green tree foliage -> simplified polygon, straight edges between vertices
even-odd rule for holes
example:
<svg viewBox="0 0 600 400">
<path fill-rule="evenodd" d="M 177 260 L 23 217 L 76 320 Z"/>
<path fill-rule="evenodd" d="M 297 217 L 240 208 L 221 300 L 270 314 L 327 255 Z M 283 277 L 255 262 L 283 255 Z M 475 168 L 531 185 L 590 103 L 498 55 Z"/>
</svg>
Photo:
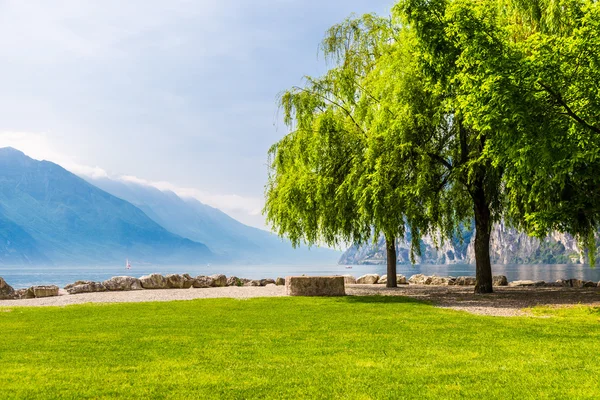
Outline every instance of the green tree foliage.
<svg viewBox="0 0 600 400">
<path fill-rule="evenodd" d="M 351 18 L 329 30 L 321 46 L 322 51 L 333 67 L 321 78 L 306 77 L 304 87 L 295 87 L 281 94 L 280 106 L 283 111 L 284 121 L 292 131 L 270 149 L 270 174 L 266 189 L 266 200 L 265 211 L 267 218 L 279 234 L 288 236 L 295 245 L 304 240 L 309 243 L 322 242 L 334 245 L 346 242 L 361 243 L 371 236 L 373 223 L 361 209 L 358 200 L 360 196 L 357 187 L 364 174 L 364 158 L 368 139 L 374 127 L 369 117 L 371 108 L 375 106 L 375 100 L 365 87 L 368 75 L 374 68 L 393 32 L 390 21 L 369 14 L 359 18 Z M 397 229 L 403 232 L 402 213 L 394 211 L 386 215 L 397 220 L 394 229 L 386 232 L 386 239 L 394 243 Z M 393 277 L 387 281 L 395 287 L 395 254 L 393 261 L 394 268 Z"/>
<path fill-rule="evenodd" d="M 270 175 L 266 190 L 266 216 L 278 233 L 287 235 L 295 242 L 359 243 L 383 232 L 388 244 L 405 235 L 408 226 L 413 247 L 411 257 L 418 253 L 421 236 L 429 234 L 440 242 L 459 236 L 465 223 L 475 222 L 476 292 L 492 292 L 489 240 L 492 223 L 502 218 L 541 237 L 552 229 L 570 232 L 591 244 L 599 221 L 600 175 L 593 172 L 600 165 L 599 150 L 600 141 L 599 54 L 600 11 L 597 1 L 481 0 L 400 0 L 389 21 L 369 15 L 334 26 L 323 41 L 323 51 L 335 65 L 319 79 L 307 78 L 305 86 L 284 92 L 280 103 L 291 132 L 270 149 Z"/>
</svg>

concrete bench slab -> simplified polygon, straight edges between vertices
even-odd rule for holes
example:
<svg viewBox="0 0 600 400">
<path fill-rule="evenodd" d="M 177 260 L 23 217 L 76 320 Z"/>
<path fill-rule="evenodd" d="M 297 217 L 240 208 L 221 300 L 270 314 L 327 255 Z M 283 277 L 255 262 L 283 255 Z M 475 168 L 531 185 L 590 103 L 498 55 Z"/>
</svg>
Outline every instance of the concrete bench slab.
<svg viewBox="0 0 600 400">
<path fill-rule="evenodd" d="M 286 288 L 286 294 L 290 296 L 344 296 L 345 292 L 344 277 L 340 276 L 319 276 L 315 277 L 301 276 L 290 276 L 285 278 Z"/>
</svg>

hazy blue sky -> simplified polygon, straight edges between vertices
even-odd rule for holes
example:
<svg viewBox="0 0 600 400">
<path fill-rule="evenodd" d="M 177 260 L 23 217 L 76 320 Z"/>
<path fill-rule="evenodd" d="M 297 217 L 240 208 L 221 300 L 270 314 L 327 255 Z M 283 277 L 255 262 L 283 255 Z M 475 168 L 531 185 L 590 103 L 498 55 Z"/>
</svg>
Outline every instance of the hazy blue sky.
<svg viewBox="0 0 600 400">
<path fill-rule="evenodd" d="M 375 12 L 386 15 L 394 0 L 101 0 L 0 0 L 0 51 L 2 55 L 0 95 L 0 146 L 13 145 L 33 157 L 52 160 L 78 173 L 118 176 L 127 175 L 126 179 L 146 181 L 199 199 L 220 208 L 246 223 L 262 227 L 262 217 L 257 214 L 262 205 L 263 188 L 266 178 L 266 150 L 287 131 L 277 120 L 276 96 L 282 90 L 301 83 L 302 75 L 323 72 L 323 60 L 317 57 L 318 44 L 327 28 L 353 13 Z"/>
</svg>

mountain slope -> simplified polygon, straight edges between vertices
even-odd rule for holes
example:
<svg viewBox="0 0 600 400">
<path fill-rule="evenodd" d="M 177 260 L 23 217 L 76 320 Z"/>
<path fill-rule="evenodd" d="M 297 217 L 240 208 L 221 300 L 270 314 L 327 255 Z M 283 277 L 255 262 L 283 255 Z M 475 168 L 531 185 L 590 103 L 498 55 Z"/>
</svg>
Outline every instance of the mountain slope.
<svg viewBox="0 0 600 400">
<path fill-rule="evenodd" d="M 169 230 L 182 236 L 205 244 L 215 253 L 231 261 L 249 263 L 283 263 L 292 264 L 321 262 L 322 263 L 336 263 L 341 253 L 329 249 L 315 248 L 310 249 L 305 248 L 293 249 L 290 243 L 279 238 L 274 234 L 243 224 L 217 209 L 206 205 L 194 199 L 184 199 L 169 191 L 162 191 L 146 185 L 105 178 L 86 178 L 91 183 L 106 191 L 135 205 L 142 210 L 152 219 Z"/>
<path fill-rule="evenodd" d="M 512 228 L 507 227 L 502 222 L 493 226 L 490 243 L 490 257 L 493 264 L 556 264 L 583 263 L 585 258 L 582 250 L 578 246 L 576 241 L 572 236 L 555 232 L 542 240 L 527 235 Z M 463 230 L 463 242 L 457 239 L 445 244 L 437 250 L 431 237 L 424 237 L 421 244 L 422 256 L 416 259 L 417 264 L 471 264 L 475 263 L 474 246 L 474 225 Z M 385 264 L 386 260 L 385 240 L 381 236 L 376 243 L 362 246 L 353 246 L 346 251 L 340 259 L 339 264 Z M 409 240 L 398 240 L 396 246 L 398 264 L 410 264 L 409 254 L 410 244 Z"/>
<path fill-rule="evenodd" d="M 16 233 L 23 243 L 20 250 L 0 248 L 1 256 L 9 260 L 21 259 L 22 263 L 34 256 L 52 263 L 101 263 L 124 262 L 125 257 L 140 262 L 156 263 L 165 262 L 181 263 L 204 262 L 212 256 L 206 246 L 170 233 L 133 205 L 101 190 L 55 164 L 45 161 L 37 161 L 12 148 L 2 148 L 0 152 L 0 214 L 2 219 L 11 223 L 3 234 L 12 238 Z"/>
</svg>

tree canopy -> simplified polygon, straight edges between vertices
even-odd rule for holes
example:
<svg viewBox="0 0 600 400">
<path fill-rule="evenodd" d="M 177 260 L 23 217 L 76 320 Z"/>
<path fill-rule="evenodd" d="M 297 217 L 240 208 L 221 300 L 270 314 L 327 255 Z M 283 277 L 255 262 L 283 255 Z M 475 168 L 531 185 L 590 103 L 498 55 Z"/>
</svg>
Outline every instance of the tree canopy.
<svg viewBox="0 0 600 400">
<path fill-rule="evenodd" d="M 598 89 L 600 82 L 600 8 L 596 0 L 540 1 L 400 0 L 389 19 L 369 15 L 353 17 L 329 29 L 321 48 L 334 66 L 321 78 L 306 78 L 306 85 L 283 92 L 280 105 L 291 132 L 270 149 L 270 178 L 266 188 L 265 216 L 279 234 L 288 236 L 295 242 L 360 243 L 381 233 L 392 243 L 410 230 L 413 254 L 419 254 L 421 236 L 430 235 L 440 242 L 460 234 L 460 225 L 475 219 L 476 292 L 492 292 L 489 244 L 492 223 L 502 218 L 534 235 L 542 236 L 555 229 L 575 234 L 590 246 L 600 218 L 600 176 L 593 171 L 600 166 L 600 97 Z"/>
</svg>

